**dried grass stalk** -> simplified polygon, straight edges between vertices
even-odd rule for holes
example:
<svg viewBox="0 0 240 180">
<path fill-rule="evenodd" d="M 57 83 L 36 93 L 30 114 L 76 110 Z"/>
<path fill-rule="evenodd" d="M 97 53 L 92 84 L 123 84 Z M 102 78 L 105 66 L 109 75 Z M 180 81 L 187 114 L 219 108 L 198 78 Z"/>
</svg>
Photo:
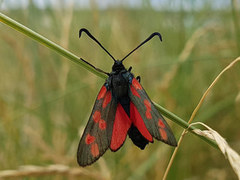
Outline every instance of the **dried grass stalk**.
<svg viewBox="0 0 240 180">
<path fill-rule="evenodd" d="M 239 180 L 240 178 L 240 158 L 239 154 L 230 147 L 225 139 L 216 131 L 211 128 L 205 124 L 201 122 L 195 122 L 197 123 L 193 123 L 189 126 L 199 124 L 205 127 L 208 130 L 202 130 L 198 129 L 192 130 L 199 135 L 204 136 L 213 140 L 216 141 L 217 144 L 219 148 L 226 158 L 227 158 L 231 165 L 235 173 L 237 174 Z"/>
<path fill-rule="evenodd" d="M 20 166 L 18 170 L 6 170 L 0 171 L 0 179 L 7 178 L 13 178 L 19 177 L 17 178 L 24 177 L 39 176 L 54 175 L 58 175 L 70 177 L 75 176 L 81 176 L 85 175 L 86 176 L 95 178 L 100 179 L 104 179 L 100 173 L 91 172 L 86 170 L 82 168 L 73 168 L 65 165 L 59 164 L 53 164 L 55 165 L 51 165 L 44 167 L 40 166 L 30 165 Z"/>
</svg>

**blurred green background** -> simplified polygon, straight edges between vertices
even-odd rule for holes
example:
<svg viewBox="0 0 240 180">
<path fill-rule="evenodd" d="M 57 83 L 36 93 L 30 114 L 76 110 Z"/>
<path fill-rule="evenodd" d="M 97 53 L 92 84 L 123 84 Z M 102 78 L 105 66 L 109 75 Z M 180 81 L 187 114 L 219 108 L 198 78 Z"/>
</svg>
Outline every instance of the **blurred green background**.
<svg viewBox="0 0 240 180">
<path fill-rule="evenodd" d="M 187 121 L 204 92 L 221 70 L 240 55 L 240 22 L 239 1 L 177 1 L 158 3 L 154 1 L 125 1 L 115 4 L 110 1 L 81 1 L 81 3 L 72 1 L 45 1 L 45 6 L 39 5 L 39 1 L 0 1 L 1 12 L 5 14 L 60 45 L 105 71 L 110 72 L 113 63 L 110 57 L 90 39 L 84 34 L 80 40 L 78 34 L 79 28 L 86 27 L 118 60 L 123 57 L 153 32 L 158 31 L 163 35 L 163 43 L 155 38 L 135 52 L 124 62 L 126 67 L 133 66 L 133 74 L 141 76 L 143 85 L 151 99 Z M 73 168 L 78 168 L 76 157 L 77 146 L 92 109 L 97 94 L 104 81 L 90 72 L 72 63 L 51 50 L 20 33 L 1 23 L 0 30 L 0 170 L 17 169 L 23 165 L 34 165 L 45 166 L 53 164 L 63 164 Z M 107 151 L 102 158 L 94 164 L 84 169 L 83 174 L 79 176 L 50 175 L 39 177 L 30 177 L 25 179 L 136 179 L 161 179 L 168 163 L 173 148 L 157 141 L 153 144 L 148 145 L 144 151 L 139 150 L 127 137 L 125 144 L 118 152 L 114 153 Z M 238 64 L 225 73 L 207 97 L 195 120 L 204 122 L 221 134 L 237 152 L 240 152 L 240 65 Z M 220 180 L 231 179 L 237 179 L 228 162 L 220 152 L 192 134 L 187 134 L 180 148 L 169 174 L 168 179 L 185 179 L 189 180 L 212 179 Z M 167 120 L 178 140 L 183 129 L 171 121 Z"/>
</svg>

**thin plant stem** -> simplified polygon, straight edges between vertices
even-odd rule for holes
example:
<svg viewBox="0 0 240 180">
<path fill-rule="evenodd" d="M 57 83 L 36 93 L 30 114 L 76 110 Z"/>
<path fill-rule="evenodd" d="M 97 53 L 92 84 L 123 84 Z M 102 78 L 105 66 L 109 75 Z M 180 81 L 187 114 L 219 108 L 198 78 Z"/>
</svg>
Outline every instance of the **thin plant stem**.
<svg viewBox="0 0 240 180">
<path fill-rule="evenodd" d="M 223 73 L 224 73 L 228 70 L 235 64 L 239 61 L 240 61 L 240 56 L 233 61 L 218 74 L 218 75 L 207 89 L 201 98 L 198 104 L 194 110 L 188 122 L 188 124 L 192 124 L 191 123 L 195 117 L 197 113 L 209 92 L 217 82 L 219 80 Z M 178 147 L 176 147 L 172 155 L 166 170 L 163 177 L 163 180 L 165 180 L 172 165 L 175 158 L 176 154 L 177 153 L 182 141 L 185 134 L 187 133 L 188 129 L 187 127 L 186 129 L 184 129 L 182 133 L 178 142 Z M 188 126 L 189 128 L 190 130 L 192 126 Z"/>
</svg>

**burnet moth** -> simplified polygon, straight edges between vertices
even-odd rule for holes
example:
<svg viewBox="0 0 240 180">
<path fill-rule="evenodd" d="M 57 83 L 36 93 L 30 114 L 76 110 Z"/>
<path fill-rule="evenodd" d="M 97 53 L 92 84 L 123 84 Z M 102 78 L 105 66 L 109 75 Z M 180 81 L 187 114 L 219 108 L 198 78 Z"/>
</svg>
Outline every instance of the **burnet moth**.
<svg viewBox="0 0 240 180">
<path fill-rule="evenodd" d="M 87 29 L 83 28 L 79 30 L 79 39 L 84 31 L 92 40 L 93 40 L 112 58 L 114 62 L 111 73 L 104 72 L 104 71 L 95 67 L 83 59 L 81 57 L 80 59 L 98 71 L 104 73 L 108 76 L 97 97 L 90 117 L 79 144 L 77 154 L 77 161 L 80 166 L 86 166 L 92 164 L 102 156 L 108 148 L 109 149 L 114 152 L 121 148 L 126 138 L 127 134 L 136 146 L 143 150 L 149 142 L 153 143 L 153 138 L 154 138 L 172 146 L 177 146 L 176 140 L 169 126 L 162 116 L 160 115 L 140 83 L 140 78 L 139 76 L 135 78 L 131 72 L 132 66 L 128 70 L 123 66 L 123 61 L 136 50 L 155 36 L 158 36 L 162 42 L 161 34 L 157 32 L 153 33 L 145 40 L 128 54 L 121 60 L 116 60 L 102 45 Z"/>
</svg>

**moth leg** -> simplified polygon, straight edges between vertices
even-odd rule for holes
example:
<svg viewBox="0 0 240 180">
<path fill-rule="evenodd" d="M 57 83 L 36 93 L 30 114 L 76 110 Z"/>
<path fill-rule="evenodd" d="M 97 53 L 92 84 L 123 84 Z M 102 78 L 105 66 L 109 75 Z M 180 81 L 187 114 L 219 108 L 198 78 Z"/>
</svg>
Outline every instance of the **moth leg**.
<svg viewBox="0 0 240 180">
<path fill-rule="evenodd" d="M 130 72 L 132 68 L 132 66 L 130 66 L 128 70 Z"/>
<path fill-rule="evenodd" d="M 136 78 L 139 82 L 139 84 L 141 80 L 140 76 L 137 76 Z"/>
<path fill-rule="evenodd" d="M 108 73 L 96 67 L 88 62 L 82 58 L 79 59 L 84 62 L 93 68 L 97 71 L 98 71 L 105 74 L 109 76 L 111 74 L 109 73 Z"/>
</svg>

